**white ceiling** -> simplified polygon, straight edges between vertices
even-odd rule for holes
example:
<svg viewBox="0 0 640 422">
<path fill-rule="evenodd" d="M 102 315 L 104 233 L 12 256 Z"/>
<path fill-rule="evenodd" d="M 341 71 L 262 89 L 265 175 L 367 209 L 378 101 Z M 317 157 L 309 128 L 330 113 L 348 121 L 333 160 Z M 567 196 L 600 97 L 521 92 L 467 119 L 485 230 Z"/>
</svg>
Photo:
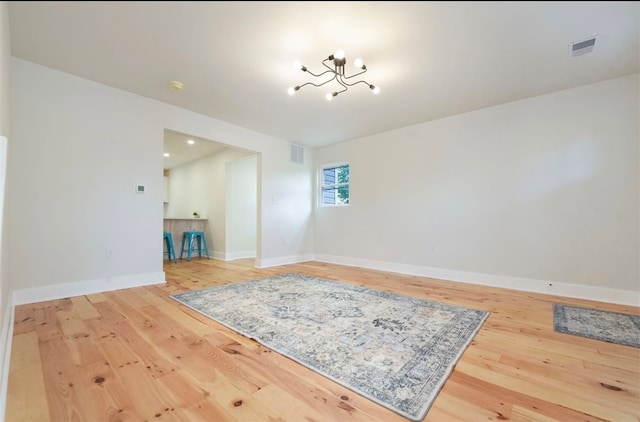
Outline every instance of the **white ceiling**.
<svg viewBox="0 0 640 422">
<path fill-rule="evenodd" d="M 188 163 L 200 158 L 217 153 L 229 146 L 220 143 L 182 133 L 169 130 L 165 130 L 164 143 L 164 153 L 169 155 L 163 159 L 164 169 L 171 169 Z M 187 141 L 193 141 L 191 144 Z"/>
<path fill-rule="evenodd" d="M 233 2 L 39 2 L 9 1 L 12 54 L 17 57 L 201 113 L 281 139 L 311 147 L 325 145 L 490 106 L 625 75 L 640 72 L 639 43 L 640 2 Z M 329 102 L 324 99 L 327 88 L 304 87 L 294 96 L 287 95 L 287 87 L 315 80 L 290 65 L 297 58 L 315 74 L 323 71 L 321 61 L 341 47 L 347 53 L 347 73 L 351 73 L 353 59 L 360 56 L 368 67 L 365 80 L 382 88 L 377 97 L 361 83 Z M 568 58 L 570 43 L 599 35 L 594 53 L 573 59 Z M 182 81 L 186 88 L 178 92 L 168 88 L 168 80 Z"/>
</svg>

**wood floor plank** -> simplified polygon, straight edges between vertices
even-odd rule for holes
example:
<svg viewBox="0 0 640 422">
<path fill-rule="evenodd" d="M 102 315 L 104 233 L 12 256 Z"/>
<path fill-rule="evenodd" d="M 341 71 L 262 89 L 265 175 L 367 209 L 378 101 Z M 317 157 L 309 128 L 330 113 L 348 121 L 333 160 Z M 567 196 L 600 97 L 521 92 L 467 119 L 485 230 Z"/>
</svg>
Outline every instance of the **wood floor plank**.
<svg viewBox="0 0 640 422">
<path fill-rule="evenodd" d="M 103 302 L 108 300 L 104 294 L 102 293 L 96 293 L 94 294 L 90 294 L 85 296 L 89 302 L 93 304 Z"/>
<path fill-rule="evenodd" d="M 636 416 L 616 407 L 615 404 L 602 404 L 600 398 L 594 394 L 590 394 L 583 389 L 576 389 L 571 385 L 563 382 L 561 378 L 556 377 L 543 379 L 537 374 L 525 373 L 517 367 L 492 363 L 482 364 L 476 364 L 466 361 L 459 361 L 456 369 L 471 376 L 486 380 L 491 380 L 491 383 L 512 391 L 527 391 L 528 395 L 537 400 L 554 403 L 559 406 L 567 408 L 603 419 L 622 422 L 636 420 Z M 638 408 L 631 402 L 627 401 L 630 407 Z"/>
<path fill-rule="evenodd" d="M 294 396 L 290 394 L 285 390 L 274 384 L 271 384 L 253 393 L 253 397 L 258 399 L 263 406 L 268 408 L 271 403 L 276 403 L 280 401 L 286 401 L 292 404 L 285 408 L 279 407 L 279 419 L 283 421 L 323 421 L 325 417 L 322 413 L 317 412 L 313 407 L 304 402 L 299 400 Z"/>
<path fill-rule="evenodd" d="M 99 314 L 90 301 L 87 296 L 79 296 L 77 297 L 71 297 L 70 299 L 73 305 L 72 310 L 74 312 L 82 319 L 86 319 L 95 318 L 99 317 Z"/>
<path fill-rule="evenodd" d="M 37 334 L 33 332 L 15 335 L 13 338 L 10 373 L 11 384 L 9 382 L 7 395 L 12 399 L 7 401 L 5 417 L 7 421 L 41 421 L 50 420 L 44 379 Z"/>
<path fill-rule="evenodd" d="M 73 361 L 72 355 L 63 339 L 51 339 L 44 342 L 40 341 L 39 346 L 43 364 L 43 371 L 51 420 L 55 421 L 62 420 L 102 420 L 105 409 L 111 406 L 105 406 L 104 400 L 97 400 L 90 387 L 93 381 L 77 367 Z"/>
<path fill-rule="evenodd" d="M 489 381 L 474 377 L 460 371 L 455 371 L 443 389 L 443 393 L 457 398 L 464 397 L 466 401 L 488 410 L 494 413 L 493 418 L 497 420 L 505 420 L 514 418 L 516 407 L 523 415 L 530 414 L 539 414 L 543 420 L 552 414 L 556 420 L 565 421 L 581 420 L 602 421 L 600 418 L 588 417 L 584 413 L 543 400 L 535 400 L 525 392 L 504 388 Z M 462 417 L 467 406 L 462 406 L 463 412 Z"/>
<path fill-rule="evenodd" d="M 491 315 L 465 351 L 423 421 L 594 421 L 640 421 L 640 349 L 553 332 L 553 303 L 560 303 L 625 313 L 640 314 L 635 307 L 545 295 L 316 262 L 308 262 L 264 269 L 253 268 L 253 260 L 226 261 L 194 259 L 164 264 L 167 283 L 18 306 L 15 310 L 14 333 L 7 400 L 7 421 L 161 421 L 218 422 L 299 421 L 402 422 L 406 419 L 301 365 L 170 299 L 170 294 L 294 272 L 408 296 L 489 311 Z"/>
</svg>

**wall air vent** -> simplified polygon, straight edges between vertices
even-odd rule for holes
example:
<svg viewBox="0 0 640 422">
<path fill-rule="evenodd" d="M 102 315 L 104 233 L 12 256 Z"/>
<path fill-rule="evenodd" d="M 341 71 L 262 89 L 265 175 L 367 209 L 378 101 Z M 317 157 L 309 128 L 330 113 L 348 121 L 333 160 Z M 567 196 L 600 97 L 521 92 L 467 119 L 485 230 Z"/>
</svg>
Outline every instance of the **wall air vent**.
<svg viewBox="0 0 640 422">
<path fill-rule="evenodd" d="M 573 42 L 570 46 L 570 57 L 573 58 L 581 56 L 593 52 L 596 44 L 597 36 L 595 36 L 581 41 Z"/>
<path fill-rule="evenodd" d="M 293 144 L 291 144 L 291 161 L 300 164 L 304 164 L 304 147 L 299 145 Z"/>
</svg>

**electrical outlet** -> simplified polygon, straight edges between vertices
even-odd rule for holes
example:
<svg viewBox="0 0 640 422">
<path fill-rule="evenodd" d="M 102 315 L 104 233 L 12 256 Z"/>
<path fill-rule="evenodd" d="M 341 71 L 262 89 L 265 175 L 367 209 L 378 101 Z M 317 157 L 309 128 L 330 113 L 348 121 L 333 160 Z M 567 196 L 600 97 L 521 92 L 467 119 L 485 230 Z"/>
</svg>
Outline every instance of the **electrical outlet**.
<svg viewBox="0 0 640 422">
<path fill-rule="evenodd" d="M 114 256 L 113 250 L 111 248 L 107 248 L 106 251 L 106 257 L 109 258 L 113 258 Z"/>
</svg>

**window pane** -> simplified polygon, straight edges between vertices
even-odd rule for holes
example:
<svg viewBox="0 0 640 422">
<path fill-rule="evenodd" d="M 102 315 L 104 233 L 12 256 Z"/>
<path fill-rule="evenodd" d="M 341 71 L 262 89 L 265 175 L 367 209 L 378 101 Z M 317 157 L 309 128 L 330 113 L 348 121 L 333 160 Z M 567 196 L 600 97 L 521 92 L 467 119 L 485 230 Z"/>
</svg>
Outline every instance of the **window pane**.
<svg viewBox="0 0 640 422">
<path fill-rule="evenodd" d="M 325 205 L 345 205 L 349 203 L 349 195 L 348 186 L 340 186 L 342 187 L 324 188 L 322 190 L 322 203 Z"/>
<path fill-rule="evenodd" d="M 338 183 L 349 183 L 349 166 L 343 166 L 337 168 L 337 178 Z"/>
<path fill-rule="evenodd" d="M 328 188 L 323 188 L 322 191 L 322 202 L 323 204 L 332 205 L 336 204 L 336 189 Z"/>
<path fill-rule="evenodd" d="M 349 204 L 349 187 L 348 185 L 346 186 L 342 186 L 337 189 L 338 191 L 338 197 L 337 202 L 340 204 Z"/>
<path fill-rule="evenodd" d="M 336 183 L 336 169 L 334 168 L 327 168 L 329 169 L 324 169 L 323 174 L 323 185 L 332 185 Z"/>
</svg>

